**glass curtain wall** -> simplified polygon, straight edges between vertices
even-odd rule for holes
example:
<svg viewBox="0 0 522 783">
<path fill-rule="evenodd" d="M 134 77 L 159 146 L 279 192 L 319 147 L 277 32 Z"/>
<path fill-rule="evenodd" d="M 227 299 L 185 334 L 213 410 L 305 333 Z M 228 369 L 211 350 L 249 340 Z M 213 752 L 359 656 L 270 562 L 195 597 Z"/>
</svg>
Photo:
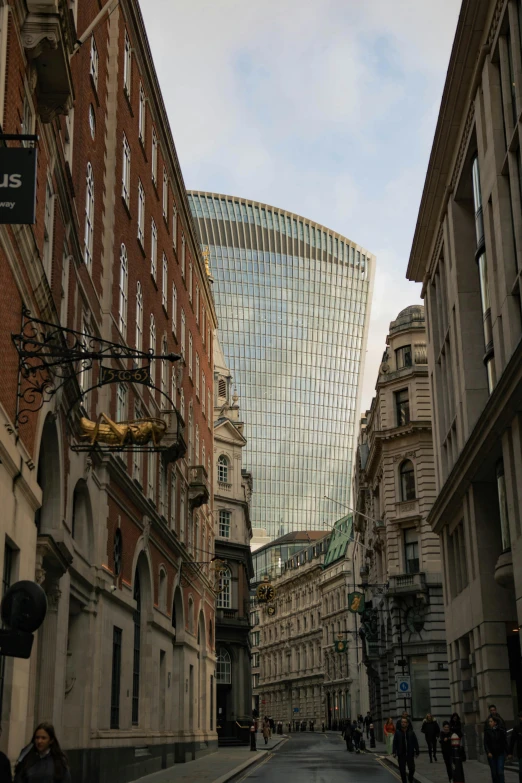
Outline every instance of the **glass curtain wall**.
<svg viewBox="0 0 522 783">
<path fill-rule="evenodd" d="M 274 538 L 291 531 L 328 529 L 339 517 L 342 506 L 351 506 L 350 490 L 355 428 L 358 422 L 358 404 L 374 270 L 374 257 L 347 239 L 301 217 L 269 206 L 220 195 L 194 192 L 188 196 L 202 245 L 208 249 L 219 327 L 220 342 L 237 387 L 248 440 L 244 462 L 253 473 L 252 523 Z"/>
</svg>

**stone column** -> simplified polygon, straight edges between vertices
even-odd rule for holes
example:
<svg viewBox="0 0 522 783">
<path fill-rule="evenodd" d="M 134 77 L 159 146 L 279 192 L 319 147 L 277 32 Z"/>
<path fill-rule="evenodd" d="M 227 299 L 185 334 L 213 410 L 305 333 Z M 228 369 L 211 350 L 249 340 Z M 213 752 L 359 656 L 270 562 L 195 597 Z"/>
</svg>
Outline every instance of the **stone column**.
<svg viewBox="0 0 522 783">
<path fill-rule="evenodd" d="M 55 722 L 54 709 L 55 686 L 57 678 L 58 648 L 58 612 L 61 595 L 58 578 L 47 577 L 47 591 L 48 611 L 38 635 L 38 663 L 36 687 L 36 706 L 35 723 L 46 721 Z"/>
</svg>

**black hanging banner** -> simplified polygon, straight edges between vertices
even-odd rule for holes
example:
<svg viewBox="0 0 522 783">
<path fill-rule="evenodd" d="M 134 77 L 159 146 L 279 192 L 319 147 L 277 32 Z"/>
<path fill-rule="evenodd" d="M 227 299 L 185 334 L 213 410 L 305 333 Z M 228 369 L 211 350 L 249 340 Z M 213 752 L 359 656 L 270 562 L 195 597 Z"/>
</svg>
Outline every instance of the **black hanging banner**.
<svg viewBox="0 0 522 783">
<path fill-rule="evenodd" d="M 37 150 L 33 147 L 0 147 L 0 224 L 35 224 Z"/>
</svg>

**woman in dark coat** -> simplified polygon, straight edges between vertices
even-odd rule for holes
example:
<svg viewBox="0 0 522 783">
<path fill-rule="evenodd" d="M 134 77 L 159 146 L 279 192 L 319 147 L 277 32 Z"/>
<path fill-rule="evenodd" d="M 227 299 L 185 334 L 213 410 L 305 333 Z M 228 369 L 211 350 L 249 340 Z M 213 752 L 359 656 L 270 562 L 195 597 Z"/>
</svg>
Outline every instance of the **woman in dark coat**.
<svg viewBox="0 0 522 783">
<path fill-rule="evenodd" d="M 456 712 L 452 714 L 449 722 L 450 728 L 450 734 L 456 733 L 461 739 L 463 735 L 461 721 L 459 716 Z"/>
<path fill-rule="evenodd" d="M 430 763 L 432 763 L 432 755 L 434 761 L 437 762 L 437 739 L 440 733 L 440 728 L 438 723 L 429 712 L 422 724 L 421 731 L 425 735 L 428 748 Z"/>
<path fill-rule="evenodd" d="M 71 783 L 71 777 L 66 757 L 59 745 L 53 726 L 49 723 L 40 723 L 34 732 L 31 744 L 21 756 L 15 771 L 15 783 Z"/>
<path fill-rule="evenodd" d="M 448 780 L 451 782 L 453 777 L 452 756 L 452 748 L 451 739 L 452 733 L 450 730 L 450 725 L 449 721 L 444 721 L 442 727 L 439 738 L 442 755 L 446 768 L 448 776 Z"/>
</svg>

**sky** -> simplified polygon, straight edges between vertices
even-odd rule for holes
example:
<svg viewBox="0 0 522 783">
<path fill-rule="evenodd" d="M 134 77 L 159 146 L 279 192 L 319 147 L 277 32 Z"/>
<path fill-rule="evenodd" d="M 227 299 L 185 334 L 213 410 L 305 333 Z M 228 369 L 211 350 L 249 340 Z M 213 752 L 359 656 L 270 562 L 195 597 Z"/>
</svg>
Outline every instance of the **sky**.
<svg viewBox="0 0 522 783">
<path fill-rule="evenodd" d="M 343 234 L 376 255 L 377 265 L 361 404 L 362 411 L 370 406 L 389 324 L 403 307 L 420 302 L 420 286 L 406 280 L 405 274 L 461 0 L 307 0 L 148 0 L 140 0 L 147 31 L 187 189 L 213 191 L 259 201 L 294 212 Z"/>
</svg>

